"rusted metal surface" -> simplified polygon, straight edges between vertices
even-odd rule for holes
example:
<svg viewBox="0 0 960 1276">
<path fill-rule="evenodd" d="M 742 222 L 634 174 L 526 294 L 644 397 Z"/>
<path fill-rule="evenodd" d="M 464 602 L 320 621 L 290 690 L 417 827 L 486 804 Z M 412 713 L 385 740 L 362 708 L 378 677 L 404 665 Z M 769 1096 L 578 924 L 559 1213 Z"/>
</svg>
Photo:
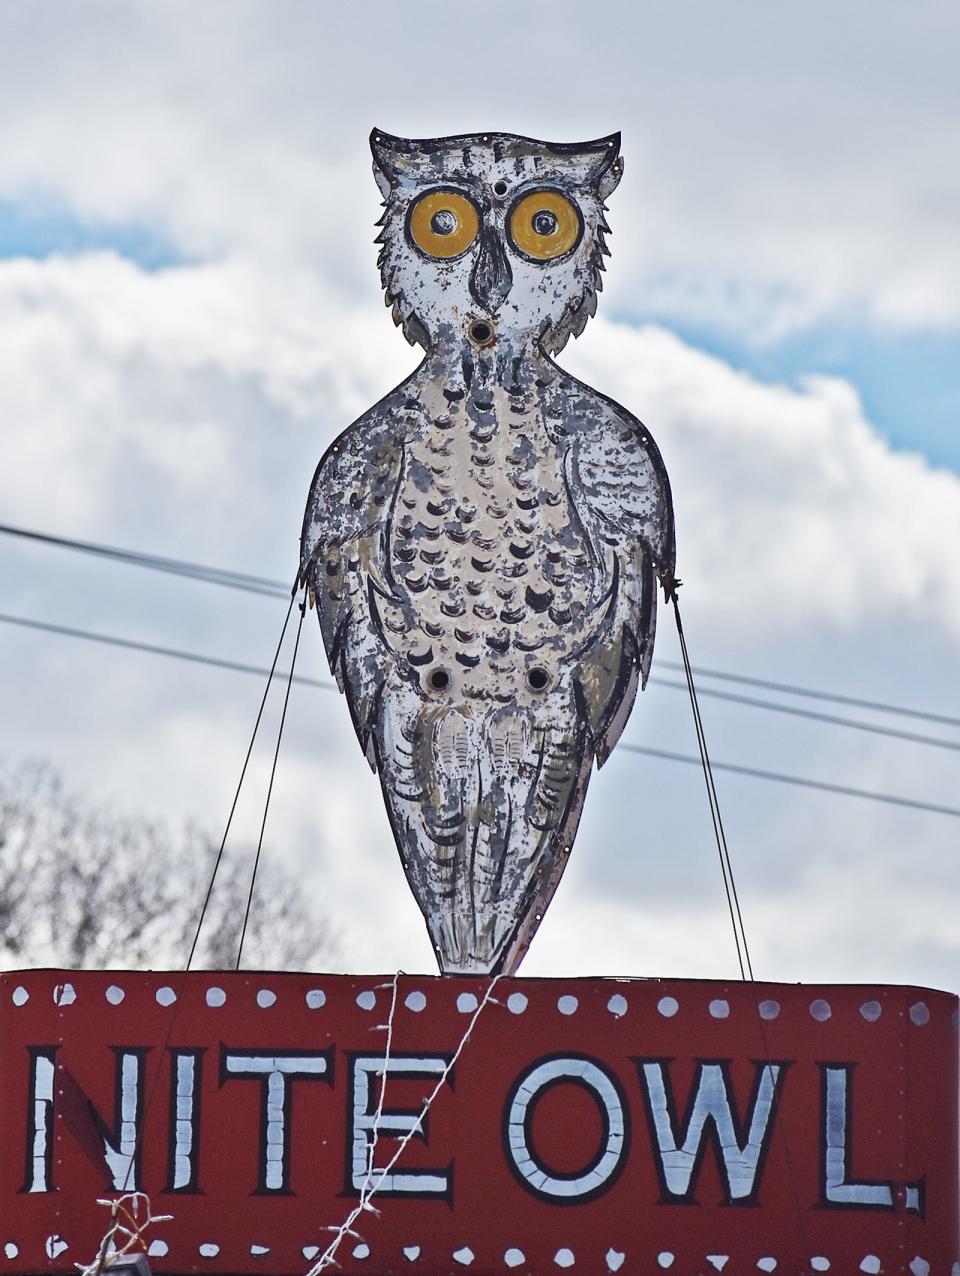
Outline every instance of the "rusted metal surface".
<svg viewBox="0 0 960 1276">
<path fill-rule="evenodd" d="M 376 179 L 385 200 L 379 262 L 387 302 L 409 342 L 424 347 L 425 359 L 412 375 L 340 435 L 319 463 L 302 528 L 302 575 L 315 597 L 326 650 L 368 760 L 378 772 L 397 847 L 444 973 L 515 971 L 558 884 L 570 852 L 594 761 L 601 766 L 619 737 L 652 660 L 658 579 L 672 589 L 674 561 L 673 517 L 667 473 L 648 430 L 625 409 L 562 370 L 552 359 L 595 312 L 606 248 L 604 202 L 620 180 L 619 134 L 579 145 L 552 145 L 501 133 L 410 142 L 375 131 L 371 139 Z"/>
</svg>

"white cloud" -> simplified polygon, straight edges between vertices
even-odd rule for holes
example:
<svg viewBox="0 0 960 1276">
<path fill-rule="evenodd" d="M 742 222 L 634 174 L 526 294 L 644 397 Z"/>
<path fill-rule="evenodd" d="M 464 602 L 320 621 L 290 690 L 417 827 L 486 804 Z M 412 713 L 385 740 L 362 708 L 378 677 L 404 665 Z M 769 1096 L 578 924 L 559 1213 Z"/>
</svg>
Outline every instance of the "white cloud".
<svg viewBox="0 0 960 1276">
<path fill-rule="evenodd" d="M 253 0 L 195 5 L 92 2 L 58 12 L 55 32 L 36 9 L 9 6 L 0 17 L 0 198 L 55 197 L 84 217 L 142 221 L 166 233 L 192 258 L 249 253 L 293 275 L 320 267 L 346 294 L 375 291 L 367 244 L 376 208 L 365 138 L 373 124 L 420 136 L 493 126 L 563 140 L 623 129 L 627 171 L 612 208 L 618 266 L 609 283 L 616 308 L 704 321 L 762 340 L 828 318 L 856 318 L 896 329 L 954 327 L 960 322 L 960 199 L 951 164 L 960 149 L 955 9 L 930 2 L 862 6 L 850 0 L 818 9 L 762 5 L 606 6 L 601 20 L 574 0 L 554 0 L 547 23 L 538 8 L 490 0 L 467 37 L 434 0 L 411 0 L 401 8 L 383 2 L 339 10 L 293 0 L 277 13 Z"/>
<path fill-rule="evenodd" d="M 688 583 L 687 598 L 710 623 L 761 637 L 823 624 L 836 630 L 888 622 L 893 617 L 931 623 L 960 639 L 960 568 L 954 548 L 960 543 L 960 484 L 954 474 L 933 470 L 922 457 L 893 451 L 866 420 L 854 387 L 837 379 L 810 377 L 801 389 L 761 383 L 657 328 L 634 329 L 598 319 L 592 332 L 567 360 L 580 376 L 642 411 L 666 458 L 675 489 L 680 574 Z"/>
</svg>

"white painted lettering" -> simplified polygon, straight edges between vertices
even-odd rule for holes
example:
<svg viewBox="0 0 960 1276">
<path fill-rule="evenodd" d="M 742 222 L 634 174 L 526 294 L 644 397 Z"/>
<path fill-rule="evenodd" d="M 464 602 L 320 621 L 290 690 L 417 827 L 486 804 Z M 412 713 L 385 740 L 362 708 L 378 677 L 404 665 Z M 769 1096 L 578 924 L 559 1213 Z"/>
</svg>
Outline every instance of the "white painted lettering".
<svg viewBox="0 0 960 1276">
<path fill-rule="evenodd" d="M 317 1053 L 290 1051 L 276 1055 L 258 1051 L 231 1051 L 223 1046 L 221 1056 L 221 1083 L 233 1079 L 259 1079 L 262 1088 L 259 1175 L 259 1191 L 273 1193 L 289 1193 L 291 1096 L 292 1083 L 296 1080 L 311 1080 L 332 1083 L 332 1049 Z"/>
<path fill-rule="evenodd" d="M 755 1197 L 759 1172 L 772 1128 L 771 1118 L 779 1088 L 782 1065 L 778 1063 L 755 1063 L 757 1073 L 744 1131 L 736 1116 L 727 1063 L 699 1063 L 693 1097 L 686 1109 L 689 1114 L 685 1129 L 680 1129 L 669 1081 L 669 1062 L 662 1060 L 646 1060 L 639 1063 L 647 1111 L 658 1159 L 658 1171 L 665 1200 L 693 1202 L 695 1189 L 694 1174 L 702 1159 L 704 1141 L 712 1135 L 728 1201 L 744 1202 Z"/>
<path fill-rule="evenodd" d="M 360 1193 L 369 1185 L 375 1185 L 379 1195 L 425 1195 L 448 1196 L 450 1191 L 450 1176 L 447 1170 L 387 1170 L 374 1167 L 373 1160 L 376 1141 L 384 1136 L 396 1138 L 411 1134 L 427 1142 L 426 1117 L 421 1118 L 420 1112 L 381 1111 L 377 1120 L 376 1078 L 402 1077 L 428 1080 L 442 1076 L 449 1060 L 441 1056 L 392 1055 L 388 1063 L 382 1055 L 355 1057 L 352 1061 L 352 1107 L 350 1187 Z"/>
<path fill-rule="evenodd" d="M 524 1185 L 534 1194 L 544 1199 L 574 1203 L 594 1197 L 607 1188 L 618 1175 L 626 1148 L 627 1124 L 625 1103 L 614 1077 L 596 1061 L 580 1056 L 546 1059 L 521 1075 L 508 1100 L 505 1146 L 512 1167 Z M 577 1085 L 585 1089 L 598 1104 L 603 1118 L 603 1133 L 598 1151 L 588 1164 L 574 1174 L 561 1173 L 546 1166 L 535 1151 L 531 1130 L 536 1101 L 549 1088 L 563 1083 Z"/>
</svg>

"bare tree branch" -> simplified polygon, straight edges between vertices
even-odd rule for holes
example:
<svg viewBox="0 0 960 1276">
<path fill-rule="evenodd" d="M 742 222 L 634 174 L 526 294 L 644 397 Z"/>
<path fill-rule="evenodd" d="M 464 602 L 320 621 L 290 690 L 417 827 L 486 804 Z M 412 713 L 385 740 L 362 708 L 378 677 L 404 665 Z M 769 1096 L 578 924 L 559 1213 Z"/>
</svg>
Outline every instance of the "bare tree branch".
<svg viewBox="0 0 960 1276">
<path fill-rule="evenodd" d="M 182 967 L 187 959 L 218 848 L 208 835 L 190 826 L 177 836 L 156 822 L 138 821 L 86 803 L 67 792 L 56 773 L 43 763 L 0 768 L 0 961 L 26 965 L 60 965 L 75 968 Z M 244 949 L 244 966 L 275 969 L 306 969 L 329 963 L 337 948 L 328 921 L 306 908 L 298 883 L 276 864 L 261 866 Z M 196 968 L 233 968 L 249 886 L 252 853 L 226 855 L 217 877 L 194 962 Z"/>
</svg>

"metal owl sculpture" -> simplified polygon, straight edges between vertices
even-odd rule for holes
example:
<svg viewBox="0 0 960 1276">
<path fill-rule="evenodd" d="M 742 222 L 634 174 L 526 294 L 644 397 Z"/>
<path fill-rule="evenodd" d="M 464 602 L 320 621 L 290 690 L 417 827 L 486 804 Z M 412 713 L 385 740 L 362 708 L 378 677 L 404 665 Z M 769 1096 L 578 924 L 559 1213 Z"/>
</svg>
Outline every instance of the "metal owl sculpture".
<svg viewBox="0 0 960 1276">
<path fill-rule="evenodd" d="M 400 857 L 444 973 L 511 973 L 517 968 L 559 883 L 572 846 L 594 761 L 602 766 L 619 737 L 649 669 L 654 643 L 657 580 L 673 590 L 674 534 L 669 481 L 651 434 L 628 411 L 559 368 L 553 358 L 595 313 L 606 246 L 605 202 L 623 174 L 619 134 L 580 144 L 553 144 L 502 133 L 407 141 L 375 130 L 371 136 L 375 178 L 384 198 L 379 263 L 386 301 L 408 341 L 426 352 L 417 370 L 335 439 L 316 469 L 303 524 L 301 578 L 315 598 L 326 652 L 370 764 L 377 772 Z"/>
</svg>

